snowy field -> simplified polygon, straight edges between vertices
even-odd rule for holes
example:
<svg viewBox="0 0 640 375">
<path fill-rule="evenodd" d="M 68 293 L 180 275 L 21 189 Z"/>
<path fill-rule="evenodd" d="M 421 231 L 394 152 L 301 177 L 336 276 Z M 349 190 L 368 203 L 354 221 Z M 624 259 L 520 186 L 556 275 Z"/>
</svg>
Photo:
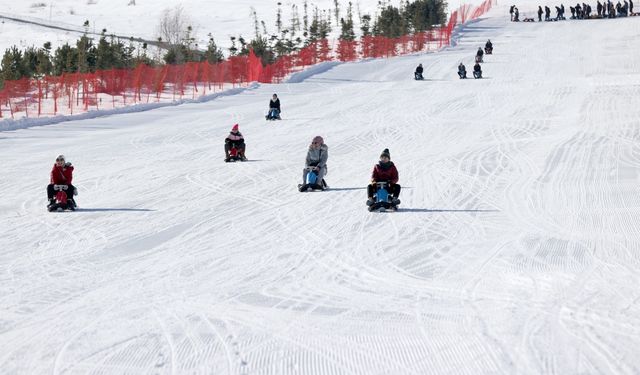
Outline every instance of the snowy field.
<svg viewBox="0 0 640 375">
<path fill-rule="evenodd" d="M 259 87 L 207 102 L 0 133 L 0 158 L 4 161 L 0 213 L 0 374 L 640 374 L 640 252 L 640 69 L 638 45 L 640 18 L 531 24 L 509 23 L 505 4 L 463 30 L 456 46 L 441 53 L 339 65 L 300 83 Z M 365 188 L 372 168 L 383 148 L 389 148 L 403 187 L 401 211 L 387 214 L 367 213 Z M 45 211 L 48 173 L 58 152 L 74 163 L 80 212 L 52 214 Z M 319 133 L 329 145 L 329 192 L 300 194 L 296 190 L 309 141 Z M 223 164 L 223 139 L 236 121 L 247 139 L 249 163 Z M 489 38 L 494 42 L 494 55 L 485 57 L 484 80 L 458 80 L 454 68 L 462 60 L 470 71 L 474 51 Z M 284 121 L 266 124 L 262 117 L 271 93 L 280 93 Z M 420 61 L 425 66 L 427 81 L 413 82 L 412 71 Z"/>
</svg>

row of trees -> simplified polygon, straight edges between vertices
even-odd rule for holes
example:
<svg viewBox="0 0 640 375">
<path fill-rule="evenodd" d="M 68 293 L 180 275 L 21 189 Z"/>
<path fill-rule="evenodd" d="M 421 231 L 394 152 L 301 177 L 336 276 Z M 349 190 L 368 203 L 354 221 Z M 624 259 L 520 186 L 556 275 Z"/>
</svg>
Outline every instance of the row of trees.
<svg viewBox="0 0 640 375">
<path fill-rule="evenodd" d="M 93 72 L 97 70 L 116 68 L 132 68 L 143 62 L 149 65 L 207 61 L 214 63 L 224 60 L 224 55 L 210 33 L 206 49 L 197 44 L 191 21 L 181 5 L 164 11 L 157 30 L 159 36 L 155 42 L 155 53 L 150 52 L 148 43 L 137 42 L 132 39 L 124 41 L 102 30 L 97 42 L 86 33 L 76 41 L 74 45 L 66 44 L 57 48 L 52 54 L 51 43 L 47 42 L 40 48 L 30 47 L 22 51 L 15 46 L 5 51 L 0 67 L 0 87 L 5 80 L 10 80 L 71 72 Z M 327 38 L 336 24 L 340 29 L 339 40 L 356 41 L 353 4 L 349 2 L 343 15 L 339 0 L 334 0 L 334 9 L 322 10 L 315 6 L 311 7 L 305 0 L 301 11 L 296 4 L 291 5 L 290 19 L 284 21 L 282 3 L 278 2 L 274 31 L 269 33 L 266 23 L 258 19 L 256 11 L 252 9 L 254 35 L 249 41 L 242 36 L 232 36 L 228 55 L 247 55 L 251 49 L 267 64 L 274 62 L 278 57 L 292 53 L 314 42 Z M 421 32 L 446 22 L 446 0 L 401 0 L 399 6 L 393 6 L 389 0 L 381 0 L 374 15 L 361 13 L 358 8 L 356 12 L 359 22 L 359 34 L 363 36 L 378 35 L 393 38 L 412 33 Z M 88 20 L 84 25 L 88 30 Z"/>
<path fill-rule="evenodd" d="M 316 41 L 327 38 L 336 24 L 340 30 L 339 39 L 352 41 L 357 39 L 354 23 L 354 8 L 352 2 L 348 2 L 345 15 L 342 11 L 339 0 L 334 0 L 334 9 L 321 10 L 316 6 L 311 9 L 306 0 L 303 2 L 302 19 L 297 5 L 291 5 L 291 17 L 286 27 L 282 15 L 282 3 L 278 3 L 276 17 L 275 32 L 269 33 L 264 21 L 259 20 L 254 9 L 252 13 L 254 26 L 254 37 L 248 41 L 240 35 L 231 37 L 230 55 L 246 55 L 252 49 L 262 60 L 266 64 L 271 63 L 279 57 L 296 51 Z M 404 35 L 426 31 L 436 26 L 445 24 L 447 20 L 446 10 L 447 4 L 445 0 L 401 0 L 399 6 L 392 5 L 390 0 L 380 0 L 375 14 L 362 14 L 358 9 L 357 14 L 360 26 L 359 34 L 364 37 L 372 35 L 396 38 Z"/>
<path fill-rule="evenodd" d="M 97 43 L 85 34 L 76 41 L 75 45 L 65 44 L 59 47 L 52 53 L 50 42 L 45 43 L 41 48 L 31 47 L 27 48 L 23 51 L 14 46 L 6 50 L 0 64 L 0 81 L 19 79 L 23 77 L 40 77 L 46 75 L 59 75 L 70 72 L 93 72 L 97 70 L 116 68 L 131 68 L 140 63 L 151 63 L 152 61 L 147 55 L 147 46 L 145 42 L 137 49 L 133 41 L 125 43 L 114 37 L 107 38 L 105 29 Z"/>
</svg>

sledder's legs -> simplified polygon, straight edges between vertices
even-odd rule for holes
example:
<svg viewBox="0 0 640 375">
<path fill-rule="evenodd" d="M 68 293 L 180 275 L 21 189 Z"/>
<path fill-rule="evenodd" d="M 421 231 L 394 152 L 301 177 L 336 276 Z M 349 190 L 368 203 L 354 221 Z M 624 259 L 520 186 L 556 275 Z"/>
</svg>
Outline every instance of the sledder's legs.
<svg viewBox="0 0 640 375">
<path fill-rule="evenodd" d="M 317 171 L 317 175 L 316 184 L 317 184 L 321 186 L 321 181 L 323 181 L 324 177 L 326 174 L 326 168 L 321 168 Z M 303 168 L 302 179 L 302 185 L 306 184 L 306 181 L 307 173 L 311 172 L 309 171 L 305 168 L 304 170 Z"/>
<path fill-rule="evenodd" d="M 394 198 L 398 198 L 401 191 L 401 186 L 398 184 L 390 184 L 389 187 L 389 192 Z M 368 198 L 372 200 L 374 195 L 378 189 L 378 186 L 374 184 L 370 184 L 367 186 L 367 190 Z"/>
</svg>

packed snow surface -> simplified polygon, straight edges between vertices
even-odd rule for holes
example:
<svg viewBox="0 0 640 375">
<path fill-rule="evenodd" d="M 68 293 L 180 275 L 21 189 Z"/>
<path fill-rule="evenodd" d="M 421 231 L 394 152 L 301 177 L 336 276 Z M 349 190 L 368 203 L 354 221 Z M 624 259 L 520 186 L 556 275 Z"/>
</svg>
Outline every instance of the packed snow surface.
<svg viewBox="0 0 640 375">
<path fill-rule="evenodd" d="M 261 86 L 215 100 L 0 133 L 2 167 L 0 215 L 0 374 L 640 374 L 640 193 L 640 68 L 638 46 L 640 18 L 525 24 L 509 23 L 505 5 L 461 31 L 457 45 L 440 53 L 339 65 L 297 83 Z M 365 185 L 382 149 L 389 148 L 403 187 L 400 212 L 367 213 Z M 48 174 L 57 153 L 64 153 L 76 166 L 79 212 L 51 214 L 45 211 Z M 329 146 L 329 191 L 302 194 L 297 191 L 307 147 L 314 135 L 322 135 Z M 249 163 L 223 163 L 223 139 L 235 122 L 247 138 Z M 463 60 L 470 72 L 474 51 L 489 38 L 494 42 L 494 55 L 484 57 L 484 80 L 458 80 L 454 69 Z M 281 97 L 284 121 L 266 123 L 263 116 L 273 91 Z M 414 82 L 411 72 L 419 62 L 425 66 L 426 81 Z"/>
</svg>

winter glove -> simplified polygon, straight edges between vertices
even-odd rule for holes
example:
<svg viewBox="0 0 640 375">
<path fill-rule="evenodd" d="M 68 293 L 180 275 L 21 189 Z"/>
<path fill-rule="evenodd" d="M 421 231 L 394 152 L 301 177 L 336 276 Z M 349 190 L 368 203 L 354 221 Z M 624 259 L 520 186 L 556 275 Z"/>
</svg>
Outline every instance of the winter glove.
<svg viewBox="0 0 640 375">
<path fill-rule="evenodd" d="M 72 165 L 72 163 L 71 162 L 67 162 L 63 165 L 66 167 L 71 167 Z"/>
</svg>

